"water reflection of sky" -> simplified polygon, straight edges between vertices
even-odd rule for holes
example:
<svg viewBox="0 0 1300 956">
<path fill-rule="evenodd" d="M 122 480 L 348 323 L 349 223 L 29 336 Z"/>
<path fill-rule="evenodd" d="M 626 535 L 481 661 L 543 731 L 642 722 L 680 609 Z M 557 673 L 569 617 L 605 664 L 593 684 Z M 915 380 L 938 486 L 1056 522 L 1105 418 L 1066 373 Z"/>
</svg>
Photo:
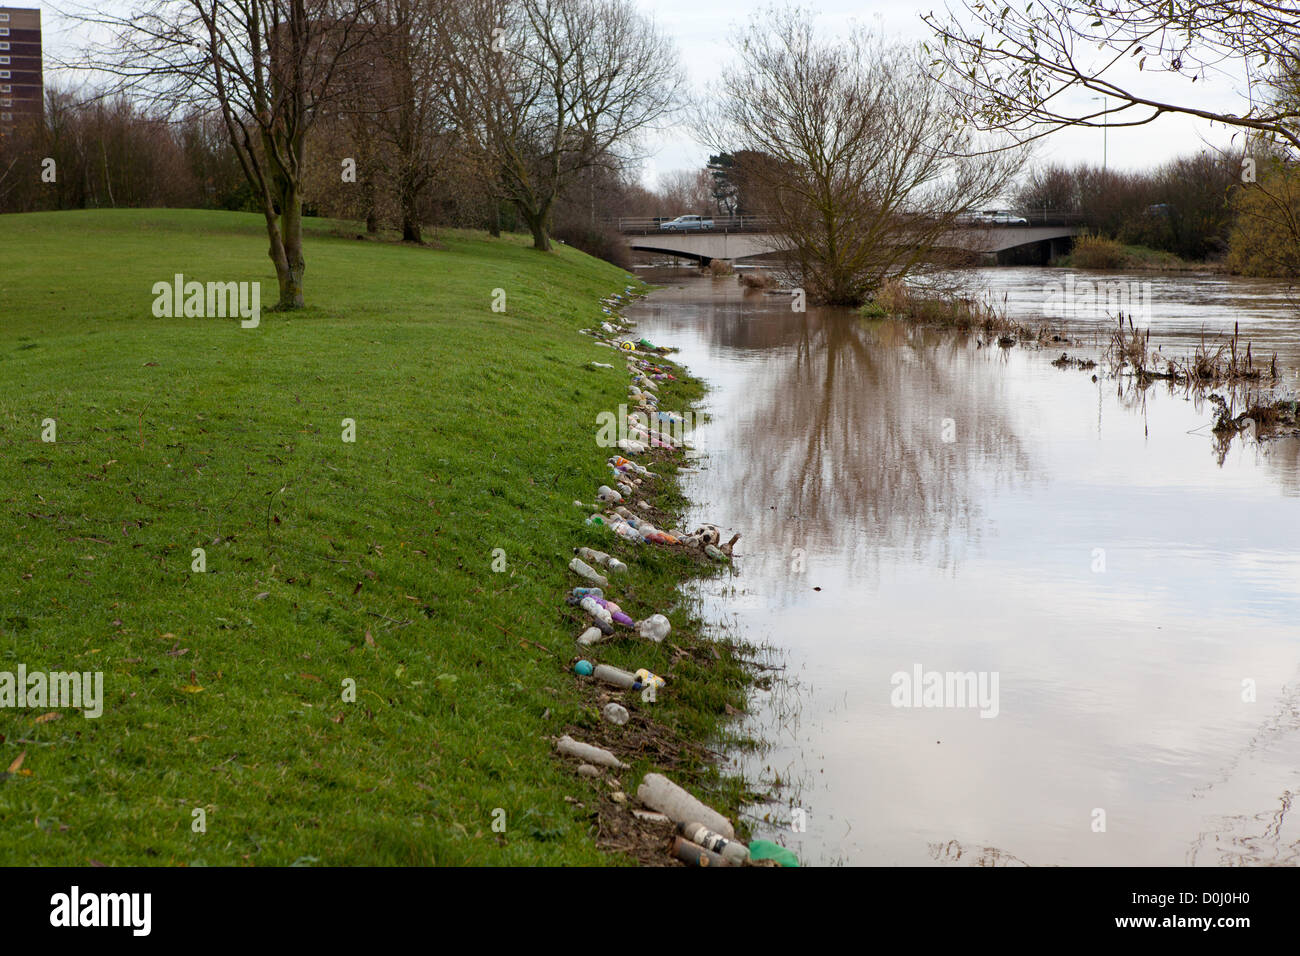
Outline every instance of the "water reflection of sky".
<svg viewBox="0 0 1300 956">
<path fill-rule="evenodd" d="M 1295 443 L 1230 447 L 1222 462 L 1208 428 L 1210 409 L 1161 390 L 1118 396 L 1116 382 L 1051 367 L 1045 354 L 987 349 L 831 312 L 794 316 L 783 299 L 741 294 L 732 284 L 694 280 L 659 293 L 636 311 L 643 335 L 681 347 L 679 358 L 713 385 L 700 443 L 708 455 L 686 487 L 700 517 L 743 533 L 737 576 L 697 587 L 706 614 L 775 649 L 787 680 L 756 698 L 751 727 L 773 745 L 743 765 L 758 779 L 789 781 L 782 805 L 754 808 L 779 822 L 755 827 L 818 862 L 926 864 L 935 862 L 1162 863 L 1279 860 L 1300 849 L 1287 843 L 1286 794 L 1300 789 L 1295 699 L 1300 601 L 1300 456 Z M 931 670 L 998 672 L 1001 716 L 987 721 L 972 710 L 896 709 L 889 703 L 890 675 L 918 663 Z M 780 827 L 792 800 L 810 813 L 806 834 Z M 1257 702 L 1240 700 L 1245 677 L 1257 682 Z M 1106 833 L 1090 828 L 1095 807 L 1107 811 Z M 1105 573 L 1094 573 L 1095 548 L 1105 551 Z M 956 442 L 944 442 L 944 418 L 956 426 Z"/>
</svg>

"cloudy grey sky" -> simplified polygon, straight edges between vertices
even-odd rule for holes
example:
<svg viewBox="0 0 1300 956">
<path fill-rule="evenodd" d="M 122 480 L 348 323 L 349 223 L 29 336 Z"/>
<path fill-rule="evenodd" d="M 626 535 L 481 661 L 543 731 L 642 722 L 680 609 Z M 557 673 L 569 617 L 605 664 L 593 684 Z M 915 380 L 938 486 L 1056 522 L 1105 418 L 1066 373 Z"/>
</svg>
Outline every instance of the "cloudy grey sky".
<svg viewBox="0 0 1300 956">
<path fill-rule="evenodd" d="M 636 0 L 638 6 L 674 39 L 693 89 L 701 93 L 732 57 L 731 40 L 759 5 L 703 3 L 698 0 Z M 1146 127 L 1110 130 L 1107 135 L 1107 161 L 1113 168 L 1143 168 L 1200 148 L 1204 140 L 1219 146 L 1228 144 L 1230 133 L 1205 122 L 1177 116 L 1167 116 Z M 944 8 L 943 0 L 805 0 L 805 5 L 819 12 L 818 26 L 830 37 L 854 24 L 864 23 L 892 38 L 918 43 L 931 35 L 920 19 L 921 13 Z M 1144 93 L 1225 110 L 1242 109 L 1244 85 L 1228 76 L 1211 76 L 1192 87 L 1188 82 L 1132 72 Z M 648 141 L 642 180 L 652 186 L 660 174 L 702 166 L 709 155 L 684 124 L 663 130 Z M 60 15 L 75 8 L 78 0 L 60 0 L 55 3 L 8 0 L 9 5 L 42 8 L 47 58 L 71 57 L 87 36 L 85 27 Z M 1041 142 L 1034 155 L 1037 160 L 1102 162 L 1103 132 L 1066 129 Z M 91 0 L 94 5 L 118 10 L 134 6 L 133 0 Z"/>
</svg>

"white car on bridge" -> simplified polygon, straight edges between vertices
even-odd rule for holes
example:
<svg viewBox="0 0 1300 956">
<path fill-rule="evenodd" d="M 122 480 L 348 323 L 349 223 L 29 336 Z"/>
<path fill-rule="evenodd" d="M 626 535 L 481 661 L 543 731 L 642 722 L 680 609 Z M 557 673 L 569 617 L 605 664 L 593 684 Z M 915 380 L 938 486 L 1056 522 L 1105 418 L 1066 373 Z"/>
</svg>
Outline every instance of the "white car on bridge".
<svg viewBox="0 0 1300 956">
<path fill-rule="evenodd" d="M 699 215 L 684 215 L 672 220 L 660 223 L 660 229 L 667 231 L 712 229 L 714 225 L 713 220 L 704 218 Z"/>
</svg>

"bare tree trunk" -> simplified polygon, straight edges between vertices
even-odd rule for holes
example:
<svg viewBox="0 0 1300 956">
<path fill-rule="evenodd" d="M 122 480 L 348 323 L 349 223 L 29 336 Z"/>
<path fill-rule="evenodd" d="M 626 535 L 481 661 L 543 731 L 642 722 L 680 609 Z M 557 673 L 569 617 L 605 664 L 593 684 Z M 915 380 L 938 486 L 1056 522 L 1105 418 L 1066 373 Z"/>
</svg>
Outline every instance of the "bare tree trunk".
<svg viewBox="0 0 1300 956">
<path fill-rule="evenodd" d="M 421 222 L 411 203 L 408 201 L 404 203 L 402 219 L 403 241 L 422 243 Z"/>
<path fill-rule="evenodd" d="M 535 216 L 525 214 L 524 218 L 530 229 L 534 240 L 534 249 L 541 251 L 549 251 L 552 249 L 545 216 L 540 214 Z"/>
<path fill-rule="evenodd" d="M 368 172 L 362 184 L 363 200 L 365 214 L 366 232 L 373 235 L 378 233 L 378 215 L 376 201 L 376 189 L 373 174 Z"/>
<path fill-rule="evenodd" d="M 303 283 L 305 270 L 305 262 L 302 245 L 302 194 L 295 188 L 290 187 L 281 192 L 280 211 L 278 223 L 273 212 L 267 214 L 267 226 L 270 242 L 269 255 L 276 269 L 279 291 L 277 310 L 289 310 L 304 307 Z"/>
</svg>

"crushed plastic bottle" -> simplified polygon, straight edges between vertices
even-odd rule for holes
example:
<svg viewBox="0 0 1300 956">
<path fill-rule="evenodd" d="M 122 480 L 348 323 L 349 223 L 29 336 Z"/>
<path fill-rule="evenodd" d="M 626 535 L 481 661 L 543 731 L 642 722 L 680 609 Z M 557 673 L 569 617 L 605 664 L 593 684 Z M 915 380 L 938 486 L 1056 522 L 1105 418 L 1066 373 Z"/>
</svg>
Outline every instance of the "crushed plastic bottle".
<svg viewBox="0 0 1300 956">
<path fill-rule="evenodd" d="M 596 571 L 580 559 L 575 557 L 569 564 L 570 569 L 584 578 L 591 581 L 602 588 L 608 586 L 608 579 Z"/>
<path fill-rule="evenodd" d="M 603 621 L 606 625 L 612 624 L 613 619 L 611 613 L 597 599 L 587 595 L 580 600 L 579 606 L 595 619 L 599 621 Z"/>
<path fill-rule="evenodd" d="M 633 543 L 641 543 L 645 540 L 642 534 L 633 526 L 624 520 L 613 525 L 613 529 L 618 536 Z"/>
<path fill-rule="evenodd" d="M 646 669 L 642 668 L 637 670 L 633 676 L 636 681 L 632 689 L 639 690 L 645 687 L 653 686 L 657 689 L 662 689 L 665 685 L 665 680 Z"/>
<path fill-rule="evenodd" d="M 635 628 L 640 636 L 658 643 L 663 641 L 671 631 L 671 625 L 668 619 L 662 614 L 654 614 L 638 623 Z"/>
<path fill-rule="evenodd" d="M 603 632 L 598 628 L 593 626 L 585 630 L 577 639 L 577 643 L 584 646 L 589 646 L 600 642 L 605 636 Z M 589 675 L 592 670 L 587 670 L 585 674 Z M 589 669 L 592 666 L 588 664 Z M 578 673 L 584 673 L 583 670 Z"/>
<path fill-rule="evenodd" d="M 623 499 L 621 494 L 605 485 L 601 485 L 598 489 L 596 497 L 598 501 L 620 503 Z"/>
</svg>

